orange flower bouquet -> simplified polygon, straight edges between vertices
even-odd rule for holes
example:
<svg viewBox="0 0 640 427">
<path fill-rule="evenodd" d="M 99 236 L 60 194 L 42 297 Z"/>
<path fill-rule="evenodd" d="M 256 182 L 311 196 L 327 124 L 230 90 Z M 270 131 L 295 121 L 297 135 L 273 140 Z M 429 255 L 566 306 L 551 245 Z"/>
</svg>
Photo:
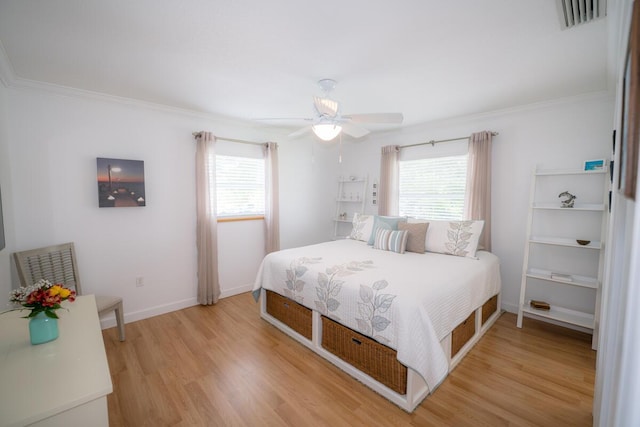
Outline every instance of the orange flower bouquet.
<svg viewBox="0 0 640 427">
<path fill-rule="evenodd" d="M 26 309 L 30 309 L 31 311 L 27 318 L 32 318 L 36 316 L 40 313 L 44 313 L 48 318 L 59 319 L 55 311 L 61 308 L 61 302 L 67 300 L 73 302 L 76 296 L 76 292 L 67 288 L 60 284 L 53 284 L 47 280 L 42 279 L 31 286 L 21 287 L 12 291 L 10 295 L 10 301 L 19 304 Z"/>
</svg>

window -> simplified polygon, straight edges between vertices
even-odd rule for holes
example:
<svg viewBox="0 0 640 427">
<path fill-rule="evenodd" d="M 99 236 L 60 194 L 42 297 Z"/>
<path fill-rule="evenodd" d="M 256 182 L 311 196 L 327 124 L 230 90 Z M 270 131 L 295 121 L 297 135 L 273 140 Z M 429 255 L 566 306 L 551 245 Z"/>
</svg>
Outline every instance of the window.
<svg viewBox="0 0 640 427">
<path fill-rule="evenodd" d="M 467 154 L 452 156 L 399 161 L 399 215 L 428 219 L 454 219 L 459 220 L 463 219 L 467 166 Z"/>
<path fill-rule="evenodd" d="M 263 216 L 265 212 L 265 159 L 222 155 L 216 155 L 216 175 L 217 217 L 226 217 Z"/>
</svg>

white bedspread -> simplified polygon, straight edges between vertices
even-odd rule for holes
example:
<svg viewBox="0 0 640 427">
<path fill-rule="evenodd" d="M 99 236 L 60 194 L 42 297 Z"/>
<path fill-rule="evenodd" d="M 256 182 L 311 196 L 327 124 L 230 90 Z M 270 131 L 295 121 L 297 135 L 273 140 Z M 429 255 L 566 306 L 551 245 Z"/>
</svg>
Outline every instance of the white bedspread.
<svg viewBox="0 0 640 427">
<path fill-rule="evenodd" d="M 262 287 L 288 297 L 396 350 L 399 361 L 421 375 L 432 392 L 448 374 L 448 360 L 439 342 L 472 312 L 500 290 L 499 259 L 494 255 L 484 251 L 477 252 L 478 260 L 448 255 L 429 253 L 422 254 L 410 253 L 400 254 L 374 249 L 363 242 L 352 240 L 340 240 L 267 254 L 261 265 L 254 286 L 256 300 Z"/>
</svg>

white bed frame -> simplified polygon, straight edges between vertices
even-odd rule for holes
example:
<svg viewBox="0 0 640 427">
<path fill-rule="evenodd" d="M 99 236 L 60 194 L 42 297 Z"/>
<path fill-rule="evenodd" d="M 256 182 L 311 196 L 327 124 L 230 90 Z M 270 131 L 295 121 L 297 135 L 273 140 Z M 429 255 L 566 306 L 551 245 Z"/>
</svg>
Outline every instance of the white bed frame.
<svg viewBox="0 0 640 427">
<path fill-rule="evenodd" d="M 405 395 L 397 393 L 322 347 L 321 343 L 322 331 L 321 314 L 312 309 L 312 339 L 309 340 L 269 314 L 266 308 L 266 289 L 261 289 L 260 307 L 261 317 L 285 333 L 350 375 L 403 409 L 408 412 L 412 412 L 430 393 L 427 385 L 421 375 L 407 367 L 407 391 Z M 451 333 L 442 339 L 440 343 L 447 357 L 449 364 L 450 373 L 500 316 L 501 293 L 498 292 L 497 309 L 482 326 L 482 306 L 475 310 L 475 333 L 452 359 L 451 355 Z"/>
</svg>

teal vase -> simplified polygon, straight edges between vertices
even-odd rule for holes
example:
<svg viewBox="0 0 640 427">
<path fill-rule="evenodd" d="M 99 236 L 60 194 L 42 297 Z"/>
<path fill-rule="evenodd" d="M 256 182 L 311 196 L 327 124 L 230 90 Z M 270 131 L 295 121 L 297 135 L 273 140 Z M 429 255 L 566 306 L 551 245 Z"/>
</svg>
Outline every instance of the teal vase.
<svg viewBox="0 0 640 427">
<path fill-rule="evenodd" d="M 34 317 L 30 318 L 29 325 L 30 340 L 32 345 L 40 344 L 52 341 L 58 338 L 59 333 L 58 328 L 58 319 L 47 317 L 44 312 L 40 312 Z"/>
</svg>

